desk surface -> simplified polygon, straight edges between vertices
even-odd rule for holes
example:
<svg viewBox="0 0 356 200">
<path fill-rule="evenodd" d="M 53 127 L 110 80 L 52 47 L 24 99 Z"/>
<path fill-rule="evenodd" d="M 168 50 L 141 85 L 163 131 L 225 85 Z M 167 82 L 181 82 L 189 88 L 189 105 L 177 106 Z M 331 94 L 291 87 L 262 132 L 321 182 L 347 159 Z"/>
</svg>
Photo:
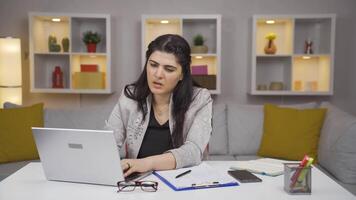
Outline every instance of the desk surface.
<svg viewBox="0 0 356 200">
<path fill-rule="evenodd" d="M 88 200 L 95 199 L 109 200 L 126 199 L 145 199 L 156 200 L 165 199 L 174 200 L 197 199 L 203 200 L 218 199 L 271 199 L 275 200 L 298 199 L 314 199 L 343 200 L 356 199 L 354 196 L 316 168 L 313 168 L 312 175 L 312 195 L 290 195 L 283 191 L 283 176 L 272 177 L 257 175 L 263 179 L 263 183 L 246 183 L 239 186 L 176 192 L 172 190 L 159 180 L 153 175 L 146 178 L 148 180 L 154 180 L 159 182 L 159 188 L 157 192 L 144 192 L 139 188 L 132 192 L 124 193 L 117 193 L 117 187 L 84 184 L 50 181 L 46 180 L 43 172 L 41 163 L 30 163 L 1 182 L 0 183 L 0 200 L 24 200 L 22 199 L 50 200 L 73 200 L 84 199 Z M 207 163 L 219 170 L 227 171 L 230 166 L 234 164 L 234 161 L 207 161 Z"/>
</svg>

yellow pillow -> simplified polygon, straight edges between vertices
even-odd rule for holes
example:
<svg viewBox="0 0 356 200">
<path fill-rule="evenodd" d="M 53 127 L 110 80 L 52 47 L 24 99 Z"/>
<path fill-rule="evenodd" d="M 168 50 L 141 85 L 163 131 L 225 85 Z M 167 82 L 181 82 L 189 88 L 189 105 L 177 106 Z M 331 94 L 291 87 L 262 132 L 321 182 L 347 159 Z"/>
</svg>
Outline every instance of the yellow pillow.
<svg viewBox="0 0 356 200">
<path fill-rule="evenodd" d="M 327 109 L 305 109 L 283 108 L 269 104 L 264 105 L 264 131 L 258 154 L 260 156 L 267 157 L 271 157 L 290 160 L 301 160 L 305 154 L 310 156 L 317 160 L 317 153 L 320 131 L 322 127 Z"/>
<path fill-rule="evenodd" d="M 29 107 L 25 107 L 8 109 L 0 109 L 0 163 L 23 160 L 38 159 L 38 153 L 33 139 L 31 127 L 35 126 L 38 127 L 43 127 L 43 104 L 41 103 Z"/>
</svg>

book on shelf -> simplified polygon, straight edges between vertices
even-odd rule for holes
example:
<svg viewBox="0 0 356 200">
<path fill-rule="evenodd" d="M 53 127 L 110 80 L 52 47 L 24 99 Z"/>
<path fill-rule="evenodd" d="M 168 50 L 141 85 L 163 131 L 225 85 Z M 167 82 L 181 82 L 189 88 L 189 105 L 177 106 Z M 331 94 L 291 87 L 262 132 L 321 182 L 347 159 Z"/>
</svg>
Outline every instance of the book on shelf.
<svg viewBox="0 0 356 200">
<path fill-rule="evenodd" d="M 105 73 L 103 72 L 75 72 L 73 75 L 73 88 L 78 89 L 105 89 Z"/>
<path fill-rule="evenodd" d="M 80 66 L 81 72 L 98 72 L 98 65 L 96 64 L 81 64 Z"/>
<path fill-rule="evenodd" d="M 192 65 L 191 68 L 191 74 L 194 75 L 208 75 L 208 65 Z"/>
<path fill-rule="evenodd" d="M 215 90 L 217 87 L 217 79 L 216 75 L 192 75 L 193 80 L 202 87 L 212 90 Z"/>
<path fill-rule="evenodd" d="M 283 174 L 284 172 L 284 163 L 294 163 L 297 161 L 292 161 L 276 159 L 268 158 L 260 158 L 260 159 L 245 161 L 236 161 L 236 164 L 235 164 L 229 168 L 237 170 L 238 169 L 243 169 L 251 172 L 254 173 L 271 176 L 278 176 Z"/>
</svg>

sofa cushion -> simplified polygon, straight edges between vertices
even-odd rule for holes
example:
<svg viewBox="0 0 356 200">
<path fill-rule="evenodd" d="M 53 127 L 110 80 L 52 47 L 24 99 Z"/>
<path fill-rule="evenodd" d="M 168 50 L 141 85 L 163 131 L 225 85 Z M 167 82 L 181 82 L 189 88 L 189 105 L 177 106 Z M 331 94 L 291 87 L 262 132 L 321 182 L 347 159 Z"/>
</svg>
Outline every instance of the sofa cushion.
<svg viewBox="0 0 356 200">
<path fill-rule="evenodd" d="M 82 129 L 103 130 L 105 126 L 105 121 L 109 118 L 111 111 L 112 113 L 113 106 L 109 106 L 97 106 L 80 108 L 68 109 L 59 109 L 45 108 L 45 127 L 56 128 L 61 128 Z M 124 158 L 126 154 L 125 148 L 120 148 L 120 154 L 121 158 Z"/>
<path fill-rule="evenodd" d="M 341 181 L 345 183 L 349 183 L 356 184 L 356 119 L 355 117 L 344 112 L 327 102 L 322 102 L 321 107 L 328 109 L 324 125 L 322 129 L 319 144 L 319 162 L 322 166 L 336 177 Z"/>
<path fill-rule="evenodd" d="M 209 154 L 219 155 L 228 153 L 228 143 L 227 145 L 228 139 L 227 130 L 226 109 L 226 104 L 214 104 L 213 106 L 213 110 L 212 127 L 213 125 L 212 134 L 209 143 Z"/>
<path fill-rule="evenodd" d="M 17 108 L 23 107 L 24 106 L 16 104 L 9 102 L 4 102 L 3 107 L 4 109 Z"/>
<path fill-rule="evenodd" d="M 259 156 L 267 157 L 271 157 L 290 160 L 301 160 L 305 154 L 309 155 L 317 160 L 317 153 L 320 131 L 322 127 L 327 109 L 304 109 L 284 108 L 269 104 L 264 105 L 264 131 L 260 147 L 258 153 Z"/>
<path fill-rule="evenodd" d="M 43 103 L 27 107 L 7 109 L 0 109 L 0 163 L 7 162 L 23 160 L 36 159 L 38 158 L 38 153 L 33 139 L 31 127 L 43 127 Z"/>
<path fill-rule="evenodd" d="M 228 122 L 228 129 L 229 149 L 229 153 L 233 155 L 256 155 L 259 146 L 262 133 L 263 111 L 262 106 L 256 105 L 241 105 L 232 103 L 234 104 L 228 104 L 227 114 Z"/>
<path fill-rule="evenodd" d="M 329 177 L 339 184 L 354 195 L 356 196 L 356 184 L 351 184 L 340 182 L 342 181 L 337 178 L 332 174 L 327 169 L 321 165 L 320 166 L 320 161 L 318 164 L 314 165 L 314 166 L 320 170 Z"/>
<path fill-rule="evenodd" d="M 108 106 L 103 106 L 99 107 L 89 107 L 85 108 L 65 109 L 45 109 L 45 127 L 58 128 L 63 128 L 84 129 L 91 129 L 100 130 L 104 129 L 105 124 L 105 120 L 107 120 L 113 108 L 114 107 Z"/>
<path fill-rule="evenodd" d="M 235 160 L 235 157 L 231 155 L 209 155 L 207 160 L 216 161 L 228 161 Z"/>
<path fill-rule="evenodd" d="M 262 105 L 245 105 L 234 103 L 227 103 L 227 118 L 229 153 L 233 155 L 256 155 L 259 148 L 262 136 L 263 130 L 263 124 L 264 114 Z M 288 107 L 304 109 L 307 108 L 316 108 L 317 104 L 316 102 L 308 102 L 310 103 L 299 104 L 285 105 L 281 105 L 281 107 Z"/>
</svg>

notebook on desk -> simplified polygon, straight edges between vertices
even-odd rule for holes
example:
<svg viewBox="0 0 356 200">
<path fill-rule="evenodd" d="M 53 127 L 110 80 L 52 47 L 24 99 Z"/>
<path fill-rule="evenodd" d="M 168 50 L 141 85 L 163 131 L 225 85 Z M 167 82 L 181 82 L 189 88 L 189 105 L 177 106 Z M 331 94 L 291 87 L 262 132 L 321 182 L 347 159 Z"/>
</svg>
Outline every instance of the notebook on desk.
<svg viewBox="0 0 356 200">
<path fill-rule="evenodd" d="M 260 158 L 260 159 L 245 161 L 236 161 L 236 164 L 235 164 L 229 168 L 233 169 L 246 170 L 251 172 L 254 173 L 271 176 L 278 176 L 283 174 L 284 172 L 284 167 L 283 163 L 288 163 L 295 162 L 297 161 L 290 161 L 277 159 L 267 158 Z"/>
<path fill-rule="evenodd" d="M 199 189 L 204 189 L 209 188 L 220 187 L 237 186 L 238 184 L 235 179 L 229 176 L 226 171 L 222 172 L 218 171 L 209 165 L 203 162 L 200 165 L 192 167 L 173 170 L 159 171 L 152 172 L 163 182 L 171 188 L 176 191 L 190 190 Z M 184 175 L 185 176 L 176 176 L 182 174 L 183 174 L 189 170 L 191 172 Z"/>
<path fill-rule="evenodd" d="M 33 127 L 32 130 L 33 134 L 45 175 L 48 180 L 74 182 L 96 184 L 116 186 L 117 182 L 125 180 L 126 181 L 138 180 L 150 174 L 150 172 L 141 174 L 133 174 L 132 176 L 124 178 L 121 167 L 119 151 L 112 131 L 102 130 L 63 129 L 59 128 L 39 128 Z"/>
</svg>

